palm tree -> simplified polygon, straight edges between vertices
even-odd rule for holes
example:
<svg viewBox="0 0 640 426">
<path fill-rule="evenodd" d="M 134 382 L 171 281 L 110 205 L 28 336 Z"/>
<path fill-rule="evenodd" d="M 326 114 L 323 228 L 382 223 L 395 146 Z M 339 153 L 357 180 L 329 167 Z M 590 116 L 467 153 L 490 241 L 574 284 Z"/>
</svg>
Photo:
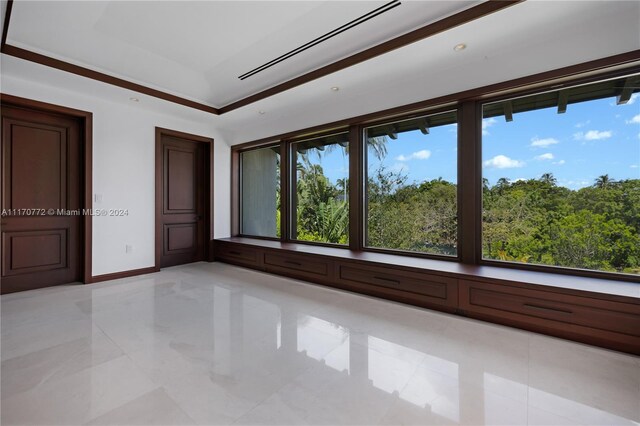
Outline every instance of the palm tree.
<svg viewBox="0 0 640 426">
<path fill-rule="evenodd" d="M 595 181 L 594 187 L 601 189 L 607 189 L 612 187 L 616 185 L 617 183 L 616 181 L 610 178 L 608 174 L 607 174 L 599 176 Z"/>
<path fill-rule="evenodd" d="M 371 137 L 367 139 L 367 143 L 368 147 L 372 152 L 378 160 L 382 160 L 386 156 L 387 152 L 387 136 L 377 136 L 375 137 Z"/>
<path fill-rule="evenodd" d="M 496 183 L 495 187 L 498 191 L 498 193 L 502 193 L 502 191 L 508 187 L 509 187 L 510 183 L 509 179 L 502 177 L 504 178 L 499 178 Z"/>
<path fill-rule="evenodd" d="M 557 181 L 557 180 L 553 175 L 552 173 L 545 173 L 540 177 L 539 181 L 546 184 L 551 185 L 556 185 Z"/>
</svg>

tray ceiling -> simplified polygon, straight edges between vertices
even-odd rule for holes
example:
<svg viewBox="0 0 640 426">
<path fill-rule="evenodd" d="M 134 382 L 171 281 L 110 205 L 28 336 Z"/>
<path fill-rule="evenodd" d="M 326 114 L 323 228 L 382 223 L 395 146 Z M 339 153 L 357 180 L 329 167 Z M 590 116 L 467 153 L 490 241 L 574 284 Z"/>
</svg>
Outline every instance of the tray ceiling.
<svg viewBox="0 0 640 426">
<path fill-rule="evenodd" d="M 98 71 L 216 107 L 220 107 L 248 96 L 465 9 L 481 2 L 473 1 L 405 1 L 401 4 L 360 24 L 244 80 L 237 77 L 389 3 L 378 1 L 88 1 L 16 1 L 13 5 L 7 43 L 11 45 Z"/>
</svg>

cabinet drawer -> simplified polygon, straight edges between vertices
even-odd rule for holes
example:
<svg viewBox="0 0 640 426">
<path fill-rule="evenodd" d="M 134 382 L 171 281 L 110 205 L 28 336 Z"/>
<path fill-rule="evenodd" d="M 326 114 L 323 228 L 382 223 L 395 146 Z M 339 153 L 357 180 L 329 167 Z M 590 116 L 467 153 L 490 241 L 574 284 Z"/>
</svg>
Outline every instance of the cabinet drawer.
<svg viewBox="0 0 640 426">
<path fill-rule="evenodd" d="M 381 287 L 398 291 L 417 294 L 438 300 L 440 304 L 450 304 L 446 301 L 453 298 L 455 291 L 450 291 L 457 286 L 457 280 L 450 278 L 398 270 L 391 270 L 386 268 L 368 267 L 367 268 L 343 264 L 339 268 L 339 277 L 342 282 L 349 283 L 365 284 L 370 286 Z M 451 304 L 456 304 L 454 299 Z"/>
<path fill-rule="evenodd" d="M 311 274 L 317 276 L 328 276 L 329 266 L 327 261 L 317 259 L 305 256 L 285 254 L 275 253 L 266 253 L 264 260 L 266 270 L 277 272 L 285 270 L 290 273 L 292 272 L 296 275 Z"/>
<path fill-rule="evenodd" d="M 461 301 L 460 308 L 471 312 L 499 315 L 511 314 L 514 319 L 527 320 L 529 317 L 529 322 L 559 328 L 571 325 L 579 326 L 635 336 L 640 336 L 640 305 L 630 304 L 589 298 L 565 294 L 534 290 L 469 281 L 461 281 Z"/>
<path fill-rule="evenodd" d="M 258 265 L 259 261 L 259 250 L 235 244 L 216 243 L 215 248 L 215 257 L 233 263 L 240 263 L 245 265 L 254 266 Z"/>
</svg>

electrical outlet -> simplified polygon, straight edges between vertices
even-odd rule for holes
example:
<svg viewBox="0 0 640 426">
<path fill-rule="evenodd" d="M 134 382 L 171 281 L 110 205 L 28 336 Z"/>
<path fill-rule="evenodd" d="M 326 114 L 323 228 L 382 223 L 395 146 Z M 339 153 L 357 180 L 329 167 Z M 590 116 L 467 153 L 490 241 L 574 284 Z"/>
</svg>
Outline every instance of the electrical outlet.
<svg viewBox="0 0 640 426">
<path fill-rule="evenodd" d="M 128 253 L 132 253 L 133 251 L 133 247 L 134 246 L 126 244 L 128 245 L 125 246 L 125 252 Z"/>
</svg>

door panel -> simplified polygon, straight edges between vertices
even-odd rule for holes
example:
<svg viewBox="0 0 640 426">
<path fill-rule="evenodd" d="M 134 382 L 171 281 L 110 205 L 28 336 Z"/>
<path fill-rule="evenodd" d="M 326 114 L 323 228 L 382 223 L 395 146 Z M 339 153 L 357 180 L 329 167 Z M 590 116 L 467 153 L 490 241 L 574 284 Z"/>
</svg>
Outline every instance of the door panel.
<svg viewBox="0 0 640 426">
<path fill-rule="evenodd" d="M 205 196 L 209 196 L 205 192 L 205 167 L 206 151 L 204 144 L 163 134 L 161 139 L 162 149 L 162 216 L 162 238 L 161 267 L 170 266 L 204 260 L 205 256 Z"/>
<path fill-rule="evenodd" d="M 197 152 L 191 151 L 192 146 L 186 147 L 190 150 L 184 150 L 170 145 L 165 147 L 167 162 L 167 192 L 168 196 L 166 200 L 165 213 L 190 213 L 195 214 L 197 209 L 196 200 L 196 187 L 197 171 L 196 156 Z"/>
<path fill-rule="evenodd" d="M 9 232 L 3 233 L 3 250 L 12 253 L 8 260 L 10 260 L 4 269 L 6 276 L 20 274 L 26 269 L 32 272 L 52 270 L 63 268 L 66 264 L 67 233 L 65 229 L 53 229 L 51 230 L 25 231 Z"/>
<path fill-rule="evenodd" d="M 67 158 L 67 132 L 65 128 L 56 128 L 47 126 L 31 127 L 30 123 L 15 121 L 8 118 L 7 125 L 11 126 L 12 132 L 8 148 L 10 160 L 8 165 L 11 169 L 11 184 L 8 208 L 28 209 L 33 208 L 66 208 L 67 174 L 66 162 Z M 28 187 L 30 191 L 20 190 Z"/>
<path fill-rule="evenodd" d="M 80 210 L 81 193 L 80 128 L 79 122 L 73 118 L 22 109 L 3 106 L 2 111 L 2 239 L 2 293 L 31 289 L 72 282 L 81 280 L 81 268 L 80 215 L 67 215 L 60 210 Z"/>
<path fill-rule="evenodd" d="M 197 224 L 192 223 L 188 224 L 181 224 L 165 225 L 167 231 L 166 242 L 166 253 L 175 253 L 187 251 L 193 251 L 197 250 Z"/>
</svg>

